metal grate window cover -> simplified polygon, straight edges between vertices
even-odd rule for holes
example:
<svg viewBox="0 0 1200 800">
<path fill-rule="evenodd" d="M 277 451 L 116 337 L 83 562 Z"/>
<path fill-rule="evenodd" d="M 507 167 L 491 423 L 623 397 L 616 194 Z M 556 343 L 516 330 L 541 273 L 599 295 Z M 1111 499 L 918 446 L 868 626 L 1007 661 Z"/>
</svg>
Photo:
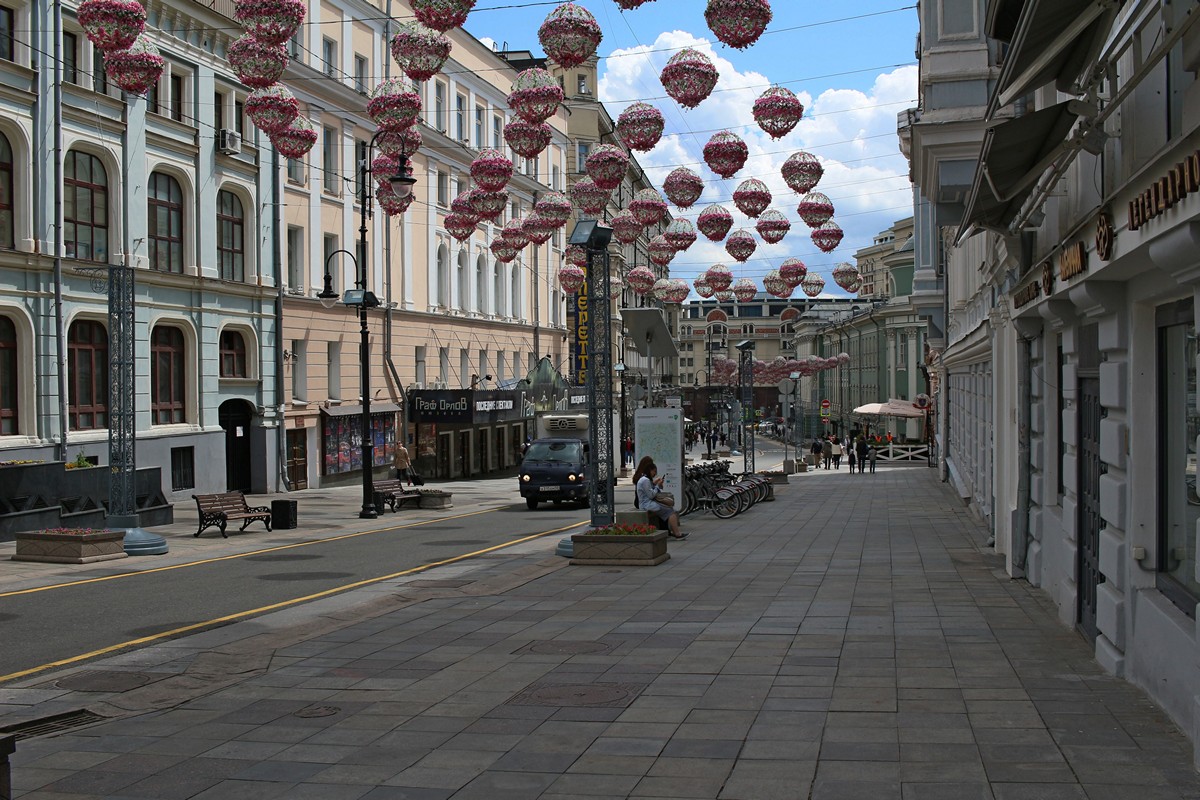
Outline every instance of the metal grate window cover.
<svg viewBox="0 0 1200 800">
<path fill-rule="evenodd" d="M 20 740 L 60 733 L 104 721 L 108 718 L 84 709 L 79 709 L 11 725 L 0 727 L 0 734 L 9 734 Z"/>
</svg>

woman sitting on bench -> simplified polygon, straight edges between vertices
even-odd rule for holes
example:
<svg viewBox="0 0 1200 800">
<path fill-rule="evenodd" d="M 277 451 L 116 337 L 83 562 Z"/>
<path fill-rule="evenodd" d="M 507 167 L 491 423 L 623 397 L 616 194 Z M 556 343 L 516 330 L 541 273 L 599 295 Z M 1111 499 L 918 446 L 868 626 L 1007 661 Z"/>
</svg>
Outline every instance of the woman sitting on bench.
<svg viewBox="0 0 1200 800">
<path fill-rule="evenodd" d="M 670 505 L 666 505 L 654 499 L 663 486 L 664 479 L 657 476 L 657 467 L 650 456 L 644 456 L 639 463 L 633 477 L 636 490 L 638 506 L 641 510 L 656 514 L 667 523 L 671 538 L 684 539 L 688 535 L 680 532 L 678 512 Z"/>
</svg>

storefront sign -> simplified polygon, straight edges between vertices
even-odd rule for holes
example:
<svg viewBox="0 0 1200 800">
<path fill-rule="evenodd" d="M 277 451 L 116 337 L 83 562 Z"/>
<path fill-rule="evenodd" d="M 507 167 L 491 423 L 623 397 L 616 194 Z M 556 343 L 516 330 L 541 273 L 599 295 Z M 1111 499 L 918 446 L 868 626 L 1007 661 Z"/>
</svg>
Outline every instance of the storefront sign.
<svg viewBox="0 0 1200 800">
<path fill-rule="evenodd" d="M 1137 230 L 1150 220 L 1159 216 L 1183 200 L 1188 194 L 1200 191 L 1200 150 L 1191 154 L 1129 203 L 1129 230 Z"/>
<path fill-rule="evenodd" d="M 1102 261 L 1108 261 L 1112 256 L 1112 252 L 1115 236 L 1111 218 L 1107 211 L 1101 211 L 1097 219 L 1095 239 L 1097 257 Z"/>
<path fill-rule="evenodd" d="M 1019 308 L 1037 299 L 1041 294 L 1041 283 L 1038 281 L 1033 281 L 1013 293 L 1013 308 Z"/>
<path fill-rule="evenodd" d="M 521 391 L 478 391 L 474 393 L 473 404 L 474 412 L 472 422 L 477 425 L 483 425 L 508 421 L 518 421 L 527 417 L 526 410 L 525 393 Z"/>
<path fill-rule="evenodd" d="M 1051 262 L 1048 260 L 1042 264 L 1042 271 L 1041 284 L 1042 292 L 1048 297 L 1053 294 L 1054 286 L 1054 270 Z"/>
<path fill-rule="evenodd" d="M 470 424 L 472 420 L 472 410 L 469 390 L 418 390 L 410 392 L 410 402 L 413 419 L 423 422 L 457 423 Z"/>
<path fill-rule="evenodd" d="M 1059 266 L 1059 278 L 1064 281 L 1068 280 L 1086 271 L 1088 262 L 1085 244 L 1081 241 L 1066 247 L 1060 251 L 1058 260 Z"/>
</svg>

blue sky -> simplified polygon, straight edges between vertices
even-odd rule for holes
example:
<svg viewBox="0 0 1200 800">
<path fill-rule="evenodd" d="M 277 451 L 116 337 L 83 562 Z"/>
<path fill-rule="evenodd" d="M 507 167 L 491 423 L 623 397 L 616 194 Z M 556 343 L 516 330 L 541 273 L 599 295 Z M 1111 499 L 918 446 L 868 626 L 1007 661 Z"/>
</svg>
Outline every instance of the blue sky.
<svg viewBox="0 0 1200 800">
<path fill-rule="evenodd" d="M 917 29 L 916 11 L 903 2 L 879 0 L 819 4 L 794 0 L 772 0 L 774 20 L 758 43 L 741 52 L 719 43 L 708 29 L 704 19 L 705 0 L 651 0 L 637 10 L 622 12 L 613 0 L 584 0 L 581 4 L 594 14 L 602 29 L 599 95 L 614 117 L 630 102 L 643 99 L 659 107 L 667 118 L 667 135 L 654 151 L 635 155 L 658 184 L 674 167 L 683 164 L 697 172 L 708 182 L 703 198 L 687 211 L 671 210 L 693 220 L 707 203 L 721 202 L 735 214 L 735 227 L 754 227 L 731 203 L 731 192 L 742 179 L 756 177 L 766 181 L 776 198 L 772 206 L 787 214 L 794 226 L 786 238 L 776 246 L 761 243 L 752 260 L 738 265 L 721 246 L 703 238 L 671 263 L 672 276 L 691 278 L 717 261 L 729 265 L 737 277 L 760 278 L 786 258 L 795 255 L 827 279 L 832 269 L 895 220 L 911 214 L 911 193 L 895 133 L 897 113 L 916 103 L 916 76 L 913 54 Z M 812 151 L 824 164 L 827 172 L 817 190 L 830 196 L 838 210 L 835 219 L 847 233 L 841 248 L 825 255 L 809 239 L 807 226 L 795 216 L 799 197 L 783 183 L 778 167 L 796 150 Z M 556 3 L 505 3 L 501 0 L 481 0 L 465 26 L 474 36 L 541 53 L 535 30 Z M 715 93 L 694 110 L 685 110 L 666 97 L 657 75 L 674 50 L 691 45 L 711 55 L 722 76 Z M 805 118 L 789 136 L 774 141 L 756 126 L 750 112 L 755 98 L 772 83 L 786 86 L 799 96 L 806 107 Z M 729 180 L 722 180 L 703 164 L 701 150 L 710 135 L 720 129 L 729 129 L 746 139 L 752 155 L 743 170 Z"/>
</svg>

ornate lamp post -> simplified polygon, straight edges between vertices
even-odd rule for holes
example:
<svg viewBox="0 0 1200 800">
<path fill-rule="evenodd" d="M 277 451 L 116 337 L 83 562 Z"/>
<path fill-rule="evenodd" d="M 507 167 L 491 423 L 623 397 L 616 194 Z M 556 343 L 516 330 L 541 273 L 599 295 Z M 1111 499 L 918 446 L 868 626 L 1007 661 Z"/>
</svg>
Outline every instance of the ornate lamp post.
<svg viewBox="0 0 1200 800">
<path fill-rule="evenodd" d="M 743 447 L 744 473 L 755 473 L 755 425 L 746 425 L 747 411 L 753 409 L 753 394 L 754 378 L 753 373 L 755 344 L 753 340 L 746 340 L 735 346 L 740 351 L 740 381 L 742 412 L 742 418 L 739 422 L 739 434 L 747 430 Z"/>
</svg>

